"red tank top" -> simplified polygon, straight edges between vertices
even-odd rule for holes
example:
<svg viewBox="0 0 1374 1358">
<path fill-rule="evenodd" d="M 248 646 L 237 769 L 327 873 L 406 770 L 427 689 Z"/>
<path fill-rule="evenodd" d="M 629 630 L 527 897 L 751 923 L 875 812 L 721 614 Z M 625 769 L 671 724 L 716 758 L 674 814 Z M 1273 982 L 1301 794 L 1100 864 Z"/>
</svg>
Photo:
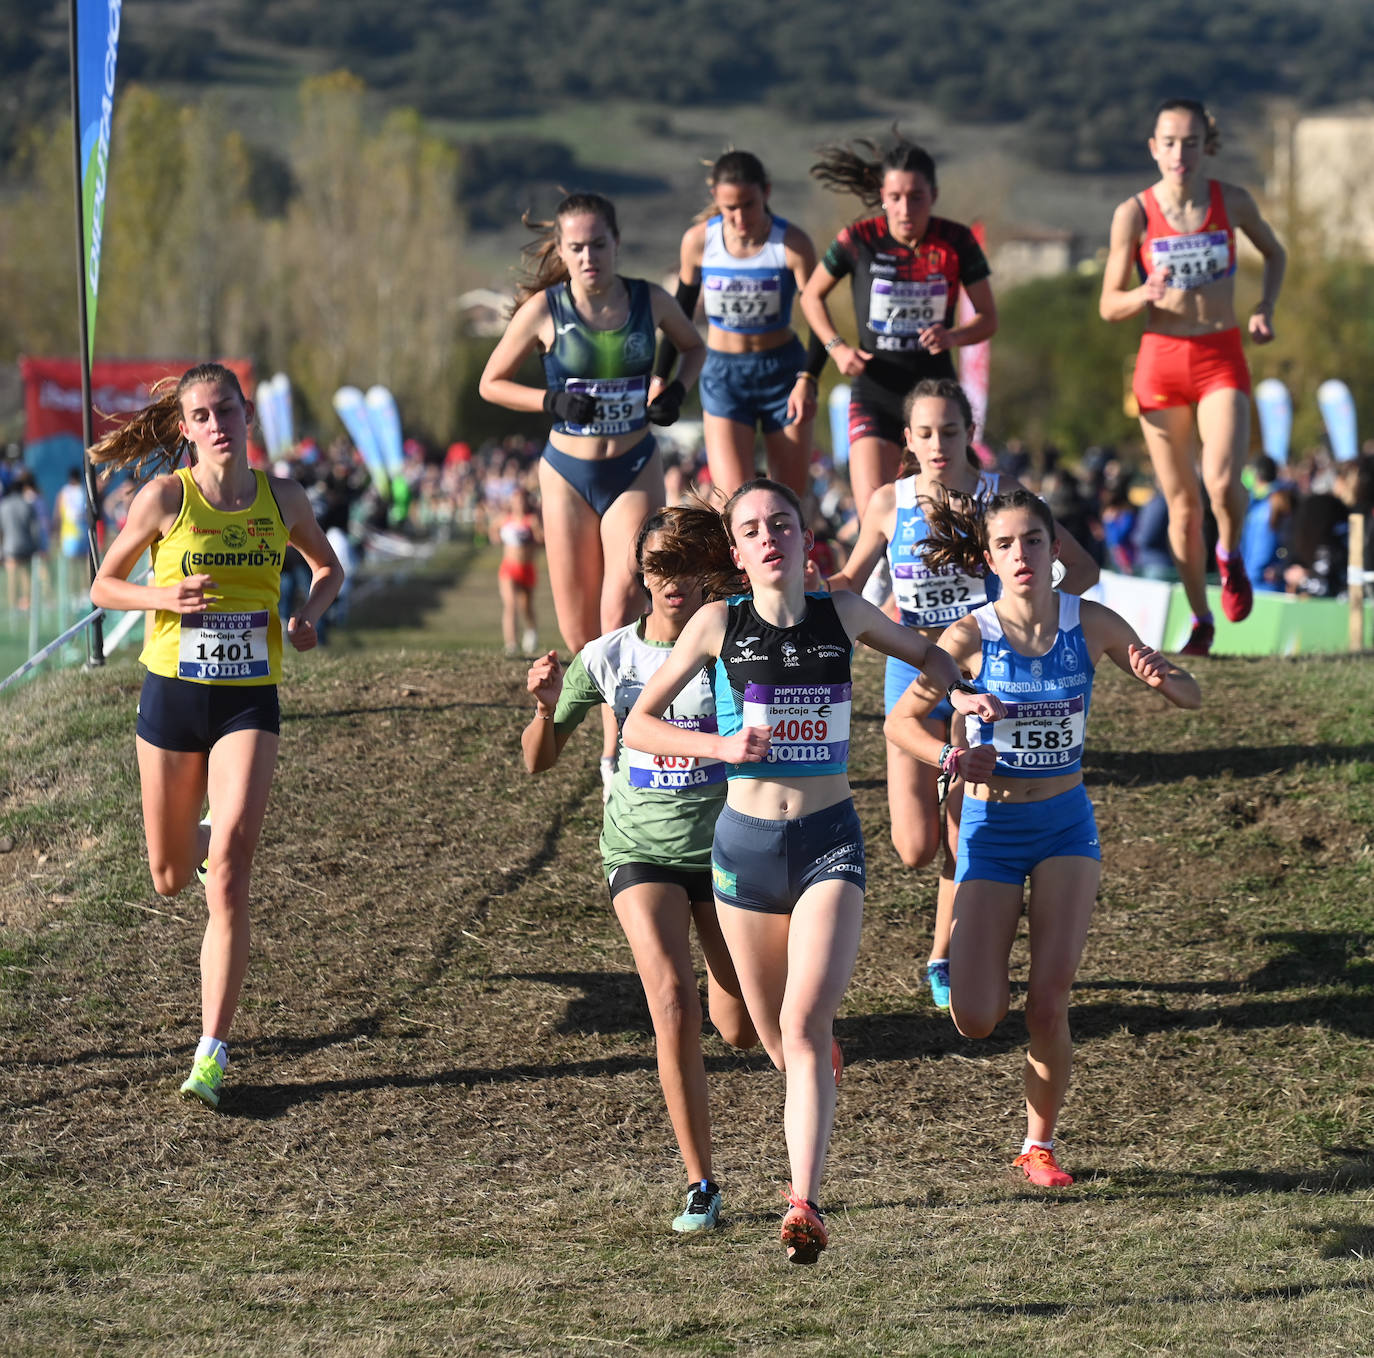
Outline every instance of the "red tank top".
<svg viewBox="0 0 1374 1358">
<path fill-rule="evenodd" d="M 1168 286 L 1191 291 L 1233 275 L 1236 269 L 1235 235 L 1226 212 L 1222 184 L 1213 178 L 1210 182 L 1209 206 L 1207 216 L 1200 230 L 1188 233 L 1177 232 L 1168 223 L 1151 188 L 1136 197 L 1146 214 L 1146 226 L 1140 242 L 1137 263 L 1143 281 L 1155 266 L 1169 270 Z"/>
</svg>

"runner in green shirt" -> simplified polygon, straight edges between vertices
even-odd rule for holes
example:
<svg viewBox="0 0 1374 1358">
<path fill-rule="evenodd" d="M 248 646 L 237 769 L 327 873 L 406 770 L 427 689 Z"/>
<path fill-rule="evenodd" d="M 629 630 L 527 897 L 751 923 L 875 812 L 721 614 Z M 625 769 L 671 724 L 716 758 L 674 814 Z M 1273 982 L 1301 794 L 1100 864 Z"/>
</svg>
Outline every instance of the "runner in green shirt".
<svg viewBox="0 0 1374 1358">
<path fill-rule="evenodd" d="M 711 874 L 711 849 L 716 818 L 725 798 L 727 765 L 715 759 L 644 754 L 621 744 L 615 777 L 605 811 L 600 844 L 611 899 L 632 951 L 653 1021 L 661 1086 L 690 1182 L 686 1208 L 671 1224 L 679 1233 L 706 1230 L 718 1225 L 722 1194 L 712 1172 L 710 1120 L 701 1036 L 701 1007 L 689 939 L 693 920 L 706 962 L 710 1017 L 725 1042 L 743 1049 L 757 1042 L 716 917 Z M 562 672 L 555 651 L 538 658 L 529 671 L 528 688 L 536 701 L 536 712 L 521 736 L 526 769 L 535 774 L 552 767 L 572 730 L 597 706 L 610 705 L 620 726 L 648 678 L 668 659 L 681 629 L 703 603 L 703 583 L 692 563 L 693 519 L 715 513 L 705 508 L 675 507 L 655 511 L 642 525 L 634 548 L 639 578 L 652 606 L 640 620 L 591 641 Z M 709 671 L 703 670 L 679 695 L 664 717 L 691 730 L 716 731 L 714 696 Z"/>
</svg>

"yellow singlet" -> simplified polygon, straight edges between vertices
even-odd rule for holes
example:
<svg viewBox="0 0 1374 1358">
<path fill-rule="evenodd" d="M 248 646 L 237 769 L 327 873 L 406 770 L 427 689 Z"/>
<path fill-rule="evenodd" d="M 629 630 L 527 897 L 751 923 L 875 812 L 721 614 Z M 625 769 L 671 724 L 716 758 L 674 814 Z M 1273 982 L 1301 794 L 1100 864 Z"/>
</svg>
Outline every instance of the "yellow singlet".
<svg viewBox="0 0 1374 1358">
<path fill-rule="evenodd" d="M 200 683 L 276 684 L 280 681 L 282 640 L 279 613 L 280 577 L 289 536 L 265 472 L 256 470 L 257 492 L 252 504 L 242 511 L 224 512 L 211 507 L 200 494 L 189 468 L 179 468 L 176 473 L 183 486 L 183 505 L 169 532 L 151 547 L 155 585 L 166 586 L 198 573 L 213 576 L 220 599 L 214 611 L 189 615 L 158 609 L 152 633 L 139 659 L 153 674 Z"/>
</svg>

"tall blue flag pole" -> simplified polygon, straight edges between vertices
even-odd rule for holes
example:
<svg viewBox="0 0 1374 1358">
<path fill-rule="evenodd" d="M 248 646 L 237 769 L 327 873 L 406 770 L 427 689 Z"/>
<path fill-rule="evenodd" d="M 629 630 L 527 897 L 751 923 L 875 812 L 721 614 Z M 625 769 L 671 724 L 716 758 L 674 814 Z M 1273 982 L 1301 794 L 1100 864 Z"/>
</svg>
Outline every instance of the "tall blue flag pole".
<svg viewBox="0 0 1374 1358">
<path fill-rule="evenodd" d="M 88 454 L 93 438 L 91 375 L 115 74 L 122 0 L 69 0 L 69 52 L 74 161 L 74 193 L 78 272 L 78 296 L 83 418 L 83 467 L 88 506 L 88 544 L 89 570 L 93 579 L 99 563 L 97 532 L 101 495 Z M 87 630 L 89 665 L 104 664 L 103 620 L 98 616 Z"/>
</svg>

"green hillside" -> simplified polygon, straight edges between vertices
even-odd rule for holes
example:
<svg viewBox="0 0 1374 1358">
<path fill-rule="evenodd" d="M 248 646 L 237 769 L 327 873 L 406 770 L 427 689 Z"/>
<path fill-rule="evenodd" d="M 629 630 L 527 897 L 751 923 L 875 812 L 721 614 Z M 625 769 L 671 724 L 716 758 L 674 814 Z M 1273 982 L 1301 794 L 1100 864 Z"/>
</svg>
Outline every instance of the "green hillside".
<svg viewBox="0 0 1374 1358">
<path fill-rule="evenodd" d="M 1220 0 L 1202 8 L 1183 0 L 1124 7 L 1109 0 L 1048 0 L 1031 7 L 1005 0 L 935 0 L 873 9 L 861 17 L 841 0 L 692 0 L 670 7 L 644 0 L 415 0 L 401 7 L 376 0 L 335 0 L 325 8 L 309 0 L 133 0 L 124 7 L 120 64 L 125 77 L 151 82 L 291 84 L 304 73 L 346 65 L 393 102 L 414 106 L 430 117 L 496 118 L 545 110 L 566 102 L 629 98 L 670 110 L 758 102 L 805 121 L 853 118 L 893 101 L 927 103 L 949 117 L 975 123 L 1030 121 L 1036 161 L 1047 167 L 1099 171 L 1134 165 L 1142 109 L 1167 94 L 1201 94 L 1232 116 L 1273 95 L 1317 106 L 1365 96 L 1374 36 L 1363 0 Z M 54 0 L 0 0 L 0 80 L 23 85 L 11 106 L 20 124 L 59 99 L 67 4 Z"/>
</svg>

